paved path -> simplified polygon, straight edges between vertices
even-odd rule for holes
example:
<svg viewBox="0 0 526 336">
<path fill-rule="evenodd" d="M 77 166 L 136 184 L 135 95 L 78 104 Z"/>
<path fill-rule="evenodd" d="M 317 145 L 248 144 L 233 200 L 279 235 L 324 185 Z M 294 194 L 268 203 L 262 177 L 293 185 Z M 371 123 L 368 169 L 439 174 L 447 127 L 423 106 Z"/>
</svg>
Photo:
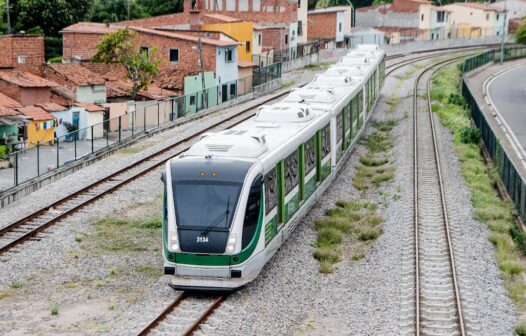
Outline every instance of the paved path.
<svg viewBox="0 0 526 336">
<path fill-rule="evenodd" d="M 522 65 L 509 71 L 505 72 L 494 79 L 488 88 L 488 93 L 495 106 L 510 127 L 524 149 L 526 149 L 526 65 Z"/>
</svg>

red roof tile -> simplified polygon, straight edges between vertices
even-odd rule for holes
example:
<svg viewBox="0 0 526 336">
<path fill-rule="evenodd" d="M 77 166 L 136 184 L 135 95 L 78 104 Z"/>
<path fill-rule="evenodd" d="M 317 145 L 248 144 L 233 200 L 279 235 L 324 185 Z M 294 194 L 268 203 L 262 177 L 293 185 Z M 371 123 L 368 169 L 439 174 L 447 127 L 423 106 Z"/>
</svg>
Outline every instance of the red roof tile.
<svg viewBox="0 0 526 336">
<path fill-rule="evenodd" d="M 0 117 L 15 116 L 20 114 L 15 110 L 14 109 L 3 106 L 0 106 Z"/>
<path fill-rule="evenodd" d="M 75 106 L 83 108 L 88 112 L 98 112 L 105 111 L 106 109 L 106 108 L 95 104 L 87 103 L 74 103 Z"/>
<path fill-rule="evenodd" d="M 0 79 L 18 86 L 23 87 L 33 88 L 38 87 L 57 87 L 60 85 L 54 82 L 35 75 L 30 73 L 17 70 L 0 70 Z"/>
<path fill-rule="evenodd" d="M 50 120 L 54 118 L 52 115 L 40 107 L 36 106 L 29 106 L 25 107 L 21 107 L 16 109 L 17 111 L 33 120 L 37 121 L 46 120 Z"/>
<path fill-rule="evenodd" d="M 66 80 L 71 82 L 78 86 L 101 85 L 105 83 L 104 78 L 82 66 L 79 64 L 50 64 L 46 67 Z"/>
<path fill-rule="evenodd" d="M 68 110 L 68 108 L 56 103 L 51 102 L 49 103 L 41 104 L 37 104 L 37 106 L 42 108 L 48 112 L 57 112 L 64 111 Z"/>
<path fill-rule="evenodd" d="M 119 29 L 112 25 L 103 23 L 85 22 L 80 22 L 69 26 L 61 30 L 60 33 L 68 32 L 83 33 L 105 34 L 117 31 Z"/>
<path fill-rule="evenodd" d="M 161 30 L 157 30 L 148 28 L 132 26 L 127 27 L 132 30 L 148 34 L 174 38 L 174 39 L 178 39 L 196 42 L 198 42 L 198 37 L 187 35 L 180 33 L 170 32 Z M 201 38 L 201 43 L 218 46 L 229 46 L 238 45 L 240 42 L 232 41 L 219 40 L 207 38 Z"/>
<path fill-rule="evenodd" d="M 173 90 L 183 90 L 184 84 L 184 77 L 198 74 L 198 72 L 185 73 L 185 72 L 178 70 L 166 69 L 166 70 L 159 72 L 157 76 L 154 81 L 154 84 L 162 88 Z"/>
<path fill-rule="evenodd" d="M 1 93 L 0 94 L 0 106 L 7 107 L 5 108 L 10 108 L 21 107 L 22 105 L 21 103 Z"/>
</svg>

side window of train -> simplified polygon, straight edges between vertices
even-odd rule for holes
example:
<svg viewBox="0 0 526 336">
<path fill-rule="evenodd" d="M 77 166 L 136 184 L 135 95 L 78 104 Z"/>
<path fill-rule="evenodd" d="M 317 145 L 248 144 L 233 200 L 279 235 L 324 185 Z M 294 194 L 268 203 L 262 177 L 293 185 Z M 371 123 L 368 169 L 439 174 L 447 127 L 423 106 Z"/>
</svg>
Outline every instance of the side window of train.
<svg viewBox="0 0 526 336">
<path fill-rule="evenodd" d="M 261 204 L 261 189 L 263 180 L 262 176 L 258 176 L 254 181 L 251 186 L 248 198 L 245 214 L 243 227 L 242 240 L 242 250 L 251 242 L 257 227 L 258 223 Z"/>
<path fill-rule="evenodd" d="M 337 131 L 336 133 L 338 141 L 342 138 L 343 130 L 342 114 L 340 111 L 337 116 Z"/>
<path fill-rule="evenodd" d="M 278 169 L 274 168 L 266 174 L 264 179 L 265 187 L 265 200 L 266 214 L 268 214 L 271 210 L 275 208 L 277 204 L 277 170 Z"/>
<path fill-rule="evenodd" d="M 351 109 L 351 105 L 352 99 L 348 106 L 346 106 L 344 110 L 345 122 L 345 127 L 346 131 L 349 130 L 351 123 L 351 117 L 350 113 Z"/>
<path fill-rule="evenodd" d="M 321 140 L 322 146 L 322 158 L 325 158 L 330 152 L 330 146 L 331 148 L 330 141 L 330 126 L 328 125 L 324 127 L 321 132 L 322 142 Z"/>
<path fill-rule="evenodd" d="M 284 162 L 285 164 L 285 196 L 290 192 L 298 185 L 299 181 L 299 153 L 296 149 L 292 154 L 287 157 Z"/>
<path fill-rule="evenodd" d="M 305 144 L 305 175 L 308 175 L 316 166 L 316 143 L 315 136 L 312 137 L 312 138 L 308 140 Z"/>
</svg>

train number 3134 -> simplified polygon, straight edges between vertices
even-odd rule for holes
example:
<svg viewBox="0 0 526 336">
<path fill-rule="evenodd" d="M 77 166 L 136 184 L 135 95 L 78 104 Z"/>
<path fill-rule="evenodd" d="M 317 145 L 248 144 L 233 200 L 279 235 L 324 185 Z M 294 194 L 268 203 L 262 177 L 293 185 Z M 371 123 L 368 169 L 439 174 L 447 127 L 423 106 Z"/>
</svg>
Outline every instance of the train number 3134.
<svg viewBox="0 0 526 336">
<path fill-rule="evenodd" d="M 197 237 L 196 238 L 196 242 L 199 243 L 208 243 L 208 237 L 205 237 L 199 236 Z"/>
</svg>

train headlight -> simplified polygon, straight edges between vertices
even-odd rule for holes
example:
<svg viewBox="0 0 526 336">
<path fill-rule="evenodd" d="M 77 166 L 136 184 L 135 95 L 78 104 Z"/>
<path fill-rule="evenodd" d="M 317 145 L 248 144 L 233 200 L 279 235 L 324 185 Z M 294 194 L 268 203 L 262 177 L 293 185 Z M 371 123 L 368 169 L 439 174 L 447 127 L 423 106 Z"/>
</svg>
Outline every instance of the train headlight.
<svg viewBox="0 0 526 336">
<path fill-rule="evenodd" d="M 226 253 L 231 254 L 234 252 L 236 245 L 236 240 L 237 236 L 235 233 L 231 233 L 228 239 L 227 245 L 226 248 Z"/>
<path fill-rule="evenodd" d="M 172 250 L 174 252 L 178 252 L 180 251 L 179 246 L 180 248 L 178 240 L 177 232 L 172 232 L 170 235 L 169 244 L 170 250 Z"/>
</svg>

